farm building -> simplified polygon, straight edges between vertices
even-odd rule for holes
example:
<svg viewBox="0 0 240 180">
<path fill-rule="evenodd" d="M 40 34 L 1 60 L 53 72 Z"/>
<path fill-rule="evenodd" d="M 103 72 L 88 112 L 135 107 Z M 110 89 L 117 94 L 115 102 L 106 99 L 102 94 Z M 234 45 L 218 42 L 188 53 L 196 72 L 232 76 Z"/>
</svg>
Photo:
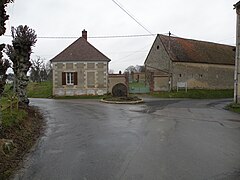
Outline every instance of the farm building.
<svg viewBox="0 0 240 180">
<path fill-rule="evenodd" d="M 152 81 L 152 87 L 153 91 L 167 91 L 171 89 L 176 89 L 179 83 L 185 83 L 190 90 L 196 88 L 199 89 L 233 89 L 234 81 L 234 67 L 235 57 L 234 46 L 220 44 L 209 42 L 194 40 L 176 37 L 167 36 L 158 34 L 144 63 L 146 68 L 147 76 L 146 75 L 148 82 Z"/>
</svg>

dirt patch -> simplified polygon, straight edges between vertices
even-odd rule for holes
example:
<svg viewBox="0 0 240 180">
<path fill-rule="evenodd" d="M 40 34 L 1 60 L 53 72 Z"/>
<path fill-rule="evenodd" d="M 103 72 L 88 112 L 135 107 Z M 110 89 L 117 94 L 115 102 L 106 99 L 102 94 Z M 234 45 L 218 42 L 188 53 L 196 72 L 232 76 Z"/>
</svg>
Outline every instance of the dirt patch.
<svg viewBox="0 0 240 180">
<path fill-rule="evenodd" d="M 26 119 L 15 125 L 11 127 L 5 128 L 1 130 L 0 131 L 0 145 L 2 146 L 0 149 L 0 179 L 9 179 L 9 178 L 17 168 L 20 164 L 22 161 L 24 156 L 32 147 L 35 143 L 36 141 L 43 131 L 42 132 L 44 123 L 43 118 L 41 114 L 37 109 L 33 107 L 28 107 L 27 110 L 28 115 Z M 9 145 L 9 147 L 5 146 L 2 145 L 6 145 L 6 141 Z M 9 150 L 9 152 L 3 151 L 4 149 L 5 147 L 5 150 Z"/>
</svg>

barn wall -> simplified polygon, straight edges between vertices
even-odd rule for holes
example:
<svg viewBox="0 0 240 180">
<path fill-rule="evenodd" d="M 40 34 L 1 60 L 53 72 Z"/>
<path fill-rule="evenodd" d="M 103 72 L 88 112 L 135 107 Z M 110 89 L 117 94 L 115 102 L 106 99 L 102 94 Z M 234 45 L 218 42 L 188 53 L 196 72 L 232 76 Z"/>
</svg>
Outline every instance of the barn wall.
<svg viewBox="0 0 240 180">
<path fill-rule="evenodd" d="M 205 89 L 233 89 L 234 75 L 234 66 L 230 65 L 224 65 L 208 64 L 196 63 L 192 63 L 174 62 L 173 65 L 173 87 L 175 90 L 178 81 L 179 82 L 187 82 L 188 86 L 188 88 L 192 89 L 196 88 Z"/>
</svg>

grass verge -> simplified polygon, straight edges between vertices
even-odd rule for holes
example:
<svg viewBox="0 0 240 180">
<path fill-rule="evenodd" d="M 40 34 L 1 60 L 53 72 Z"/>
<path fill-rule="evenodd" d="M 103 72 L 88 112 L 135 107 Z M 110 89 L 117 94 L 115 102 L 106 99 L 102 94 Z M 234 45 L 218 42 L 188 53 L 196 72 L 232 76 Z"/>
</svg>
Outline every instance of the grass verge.
<svg viewBox="0 0 240 180">
<path fill-rule="evenodd" d="M 50 81 L 46 81 L 44 82 L 37 83 L 35 82 L 30 82 L 27 87 L 27 94 L 29 98 L 51 98 L 52 96 L 52 82 Z"/>
<path fill-rule="evenodd" d="M 228 110 L 238 113 L 240 113 L 240 104 L 230 103 L 232 104 L 227 105 L 225 108 Z"/>
<path fill-rule="evenodd" d="M 80 96 L 55 96 L 54 99 L 101 99 L 106 96 L 103 95 L 101 96 L 93 95 L 82 95 Z"/>
<path fill-rule="evenodd" d="M 42 131 L 43 125 L 43 119 L 40 112 L 36 109 L 32 107 L 28 107 L 24 109 L 18 109 L 14 107 L 12 108 L 5 108 L 9 106 L 5 103 L 9 103 L 4 97 L 1 101 L 1 105 L 3 105 L 4 109 L 2 112 L 2 127 L 0 130 L 0 180 L 10 179 L 10 178 L 21 163 L 25 154 L 30 150 L 35 143 Z"/>
<path fill-rule="evenodd" d="M 166 92 L 159 92 L 151 93 L 150 95 L 154 97 L 161 98 L 184 98 L 201 99 L 215 99 L 228 98 L 232 98 L 233 96 L 234 91 L 232 89 L 222 90 L 209 90 L 191 89 L 193 90 L 189 90 L 186 92 L 182 90 L 177 92 L 178 91 Z"/>
<path fill-rule="evenodd" d="M 122 102 L 137 101 L 142 100 L 136 96 L 121 97 L 114 97 L 110 95 L 109 95 L 104 97 L 101 99 L 108 101 L 113 101 Z"/>
</svg>

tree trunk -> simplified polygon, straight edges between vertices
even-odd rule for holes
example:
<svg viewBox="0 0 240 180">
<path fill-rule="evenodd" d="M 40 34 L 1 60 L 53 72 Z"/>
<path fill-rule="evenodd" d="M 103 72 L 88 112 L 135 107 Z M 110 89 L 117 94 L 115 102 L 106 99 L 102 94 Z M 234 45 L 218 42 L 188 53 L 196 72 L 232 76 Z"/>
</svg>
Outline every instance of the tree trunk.
<svg viewBox="0 0 240 180">
<path fill-rule="evenodd" d="M 21 69 L 19 68 L 15 70 L 16 80 L 16 92 L 18 96 L 20 104 L 21 105 L 27 105 L 29 104 L 29 100 L 27 96 L 27 91 L 26 89 L 28 84 L 29 78 L 27 76 L 27 71 L 28 71 L 31 64 L 29 62 L 28 64 L 24 63 L 18 63 L 21 64 Z M 26 62 L 27 60 L 23 58 L 22 57 L 20 61 L 24 62 L 24 61 Z"/>
</svg>

